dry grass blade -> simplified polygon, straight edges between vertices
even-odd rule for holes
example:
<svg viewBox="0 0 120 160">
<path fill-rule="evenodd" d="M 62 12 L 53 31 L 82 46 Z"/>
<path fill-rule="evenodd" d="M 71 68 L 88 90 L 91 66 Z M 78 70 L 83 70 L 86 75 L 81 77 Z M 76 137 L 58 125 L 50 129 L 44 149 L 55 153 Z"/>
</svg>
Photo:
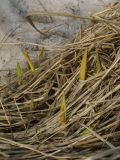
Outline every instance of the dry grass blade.
<svg viewBox="0 0 120 160">
<path fill-rule="evenodd" d="M 105 143 L 111 148 L 115 148 L 114 145 L 113 145 L 102 137 L 90 128 L 84 125 L 82 126 L 86 127 L 86 129 L 99 139 Z"/>
<path fill-rule="evenodd" d="M 6 111 L 0 98 L 0 103 L 5 115 L 7 121 L 9 126 L 12 124 L 10 124 L 9 117 L 7 115 Z"/>
<path fill-rule="evenodd" d="M 20 111 L 15 99 L 14 100 L 15 104 L 17 108 L 18 112 L 23 123 L 24 128 L 26 129 L 26 124 L 25 126 L 24 120 Z"/>
<path fill-rule="evenodd" d="M 6 142 L 12 145 L 18 146 L 18 147 L 30 150 L 30 151 L 38 153 L 44 155 L 46 157 L 50 157 L 48 156 L 55 158 L 57 158 L 51 155 L 49 155 L 43 152 L 33 148 L 32 146 L 24 144 L 22 144 L 18 142 L 13 141 L 2 137 L 0 137 L 0 141 L 2 141 L 6 143 Z"/>
<path fill-rule="evenodd" d="M 29 16 L 27 16 L 26 19 L 31 25 L 35 30 L 44 36 L 47 36 L 45 34 L 36 27 L 31 19 L 31 17 Z"/>
<path fill-rule="evenodd" d="M 60 113 L 60 118 L 61 124 L 65 124 L 66 122 L 66 99 L 64 93 L 61 97 L 60 104 L 60 111 L 61 115 Z"/>
<path fill-rule="evenodd" d="M 26 16 L 27 19 L 27 17 L 36 16 L 55 16 L 68 17 L 79 19 L 88 19 L 88 20 L 92 18 L 88 17 L 84 17 L 77 15 L 70 14 L 66 13 L 54 12 L 42 12 L 36 11 L 38 12 L 33 11 L 35 12 L 28 12 Z"/>
<path fill-rule="evenodd" d="M 81 23 L 80 30 L 80 39 L 81 41 L 84 36 L 84 32 L 82 24 Z"/>
<path fill-rule="evenodd" d="M 96 73 L 100 73 L 102 71 L 102 67 L 99 53 L 98 54 L 98 50 L 96 50 Z"/>
</svg>

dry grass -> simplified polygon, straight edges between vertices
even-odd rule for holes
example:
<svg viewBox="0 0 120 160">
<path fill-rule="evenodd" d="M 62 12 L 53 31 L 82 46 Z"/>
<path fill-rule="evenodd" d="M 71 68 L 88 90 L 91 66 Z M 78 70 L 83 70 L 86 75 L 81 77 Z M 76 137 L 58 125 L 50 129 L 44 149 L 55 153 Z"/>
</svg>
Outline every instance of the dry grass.
<svg viewBox="0 0 120 160">
<path fill-rule="evenodd" d="M 1 98 L 0 99 L 0 154 L 3 159 L 14 159 L 18 160 L 23 159 L 58 159 L 56 160 L 65 159 L 84 159 L 98 152 L 102 152 L 103 150 L 110 149 L 111 154 L 120 148 L 120 76 L 120 2 L 118 4 L 92 16 L 92 26 L 85 30 L 85 35 L 81 40 L 79 39 L 80 35 L 78 34 L 74 43 L 65 45 L 60 49 L 54 51 L 59 54 L 57 54 L 51 58 L 46 59 L 43 61 L 35 63 L 36 68 L 34 74 L 30 71 L 25 71 L 22 80 L 22 84 L 18 86 L 17 77 L 14 76 L 8 85 L 1 86 L 0 91 Z M 81 81 L 79 78 L 80 64 L 82 57 L 82 53 L 86 48 L 88 52 L 88 67 L 86 80 Z M 66 121 L 65 125 L 61 125 L 60 120 L 61 113 L 60 110 L 60 99 L 63 94 L 65 95 L 66 103 Z M 96 50 L 98 50 L 103 68 L 100 73 L 96 73 L 95 62 Z M 114 155 L 120 157 L 119 152 Z M 103 154 L 104 157 L 107 154 Z M 101 155 L 100 154 L 102 160 L 102 153 Z"/>
</svg>

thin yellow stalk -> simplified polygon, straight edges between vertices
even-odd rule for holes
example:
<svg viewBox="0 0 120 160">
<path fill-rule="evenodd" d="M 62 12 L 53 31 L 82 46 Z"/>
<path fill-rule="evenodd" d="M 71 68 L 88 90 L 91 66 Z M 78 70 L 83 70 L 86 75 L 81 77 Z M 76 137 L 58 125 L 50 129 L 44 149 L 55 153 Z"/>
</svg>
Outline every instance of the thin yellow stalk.
<svg viewBox="0 0 120 160">
<path fill-rule="evenodd" d="M 87 65 L 87 49 L 84 50 L 86 51 L 84 51 L 81 63 L 80 70 L 80 80 L 85 80 L 86 79 Z"/>
</svg>

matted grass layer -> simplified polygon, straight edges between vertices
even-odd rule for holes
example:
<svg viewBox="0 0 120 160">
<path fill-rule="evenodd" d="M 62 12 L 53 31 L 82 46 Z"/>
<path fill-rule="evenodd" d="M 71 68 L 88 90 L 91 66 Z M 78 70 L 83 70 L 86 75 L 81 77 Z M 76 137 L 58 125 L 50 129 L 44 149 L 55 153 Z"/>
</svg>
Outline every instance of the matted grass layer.
<svg viewBox="0 0 120 160">
<path fill-rule="evenodd" d="M 37 160 L 44 159 L 55 159 L 59 160 L 74 159 L 79 159 L 84 160 L 88 157 L 93 157 L 93 159 L 102 159 L 102 156 L 110 159 L 111 157 L 120 159 L 120 98 L 120 3 L 119 3 L 101 12 L 94 14 L 91 19 L 93 24 L 84 31 L 84 36 L 81 40 L 79 33 L 78 35 L 73 43 L 64 46 L 58 49 L 55 49 L 56 54 L 51 57 L 39 62 L 35 63 L 36 68 L 34 74 L 30 71 L 25 71 L 22 77 L 22 85 L 18 84 L 17 76 L 12 76 L 9 84 L 1 86 L 0 91 L 0 151 L 1 159 L 19 160 L 24 159 L 33 159 Z M 80 67 L 83 51 L 87 49 L 88 58 L 87 61 L 87 73 L 86 80 L 80 80 Z M 61 124 L 60 118 L 62 113 L 60 111 L 61 97 L 64 93 L 66 104 L 66 119 L 65 124 Z M 96 49 L 99 54 L 102 67 L 102 71 L 96 74 Z M 97 155 L 99 156 L 92 156 L 98 153 L 98 151 L 102 153 Z M 105 150 L 109 150 L 104 153 Z"/>
</svg>

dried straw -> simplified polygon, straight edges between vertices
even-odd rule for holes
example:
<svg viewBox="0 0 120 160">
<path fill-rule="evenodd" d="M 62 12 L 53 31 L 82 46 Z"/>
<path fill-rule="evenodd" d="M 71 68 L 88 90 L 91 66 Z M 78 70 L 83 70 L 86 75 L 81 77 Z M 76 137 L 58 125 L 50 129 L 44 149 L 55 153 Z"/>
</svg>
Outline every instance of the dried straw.
<svg viewBox="0 0 120 160">
<path fill-rule="evenodd" d="M 110 156 L 113 157 L 115 152 L 116 157 L 120 158 L 119 150 L 120 146 L 120 86 L 120 7 L 120 3 L 119 3 L 101 12 L 97 13 L 92 16 L 92 25 L 85 30 L 83 39 L 80 39 L 79 33 L 74 43 L 68 44 L 59 49 L 55 49 L 56 54 L 51 58 L 46 59 L 43 61 L 35 63 L 36 68 L 35 73 L 31 73 L 31 71 L 25 71 L 22 80 L 22 84 L 18 85 L 17 80 L 17 76 L 13 76 L 9 84 L 1 86 L 0 91 L 0 151 L 1 159 L 14 159 L 18 160 L 25 159 L 33 159 L 37 160 L 44 159 L 85 159 L 90 156 L 94 157 L 88 159 L 95 159 L 106 156 L 110 159 Z M 88 61 L 87 65 L 88 67 L 86 80 L 80 80 L 79 78 L 82 55 L 84 49 L 87 49 L 88 53 Z M 66 122 L 63 126 L 60 121 L 61 112 L 60 111 L 60 99 L 63 94 L 65 95 L 66 103 Z M 99 73 L 96 73 L 95 65 L 96 49 L 99 53 L 103 70 Z M 104 153 L 97 156 L 92 155 L 100 152 Z M 107 153 L 102 152 L 111 149 Z"/>
</svg>

